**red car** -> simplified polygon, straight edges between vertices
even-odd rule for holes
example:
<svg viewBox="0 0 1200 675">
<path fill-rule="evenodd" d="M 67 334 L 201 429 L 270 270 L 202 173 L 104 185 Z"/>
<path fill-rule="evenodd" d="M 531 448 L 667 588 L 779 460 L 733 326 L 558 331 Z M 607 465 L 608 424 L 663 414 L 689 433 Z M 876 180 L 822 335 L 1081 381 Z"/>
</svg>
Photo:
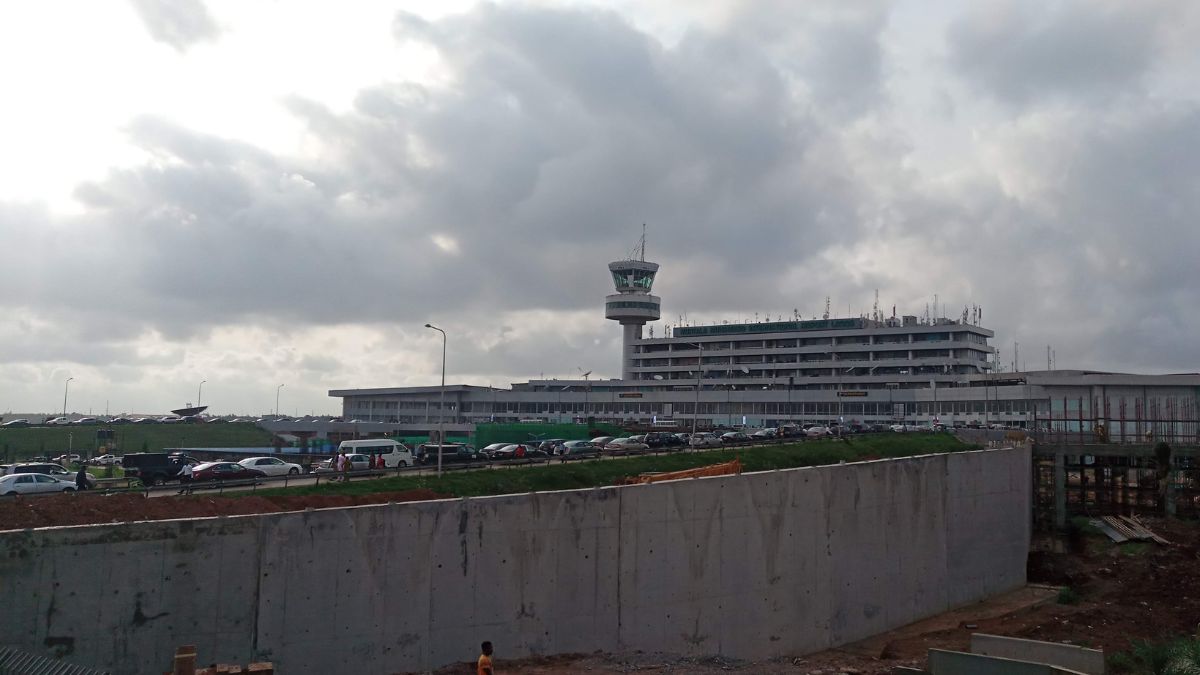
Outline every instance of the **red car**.
<svg viewBox="0 0 1200 675">
<path fill-rule="evenodd" d="M 267 475 L 262 471 L 246 467 L 232 462 L 209 462 L 194 466 L 192 480 L 195 481 L 232 480 L 261 478 Z"/>
</svg>

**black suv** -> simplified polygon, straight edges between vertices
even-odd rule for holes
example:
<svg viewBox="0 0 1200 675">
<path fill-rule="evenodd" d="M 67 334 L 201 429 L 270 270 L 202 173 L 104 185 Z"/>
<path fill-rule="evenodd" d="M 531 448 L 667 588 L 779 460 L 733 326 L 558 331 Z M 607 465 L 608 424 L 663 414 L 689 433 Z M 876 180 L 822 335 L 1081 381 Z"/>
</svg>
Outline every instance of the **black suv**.
<svg viewBox="0 0 1200 675">
<path fill-rule="evenodd" d="M 684 441 L 672 433 L 664 432 L 652 432 L 645 435 L 644 441 L 651 449 L 683 447 Z"/>
<path fill-rule="evenodd" d="M 189 464 L 200 464 L 199 460 L 186 455 L 161 453 L 134 453 L 125 455 L 121 458 L 126 477 L 135 477 L 140 479 L 144 485 L 159 485 L 165 482 L 178 479 L 184 465 Z"/>
<path fill-rule="evenodd" d="M 486 461 L 486 457 L 480 453 L 472 446 L 446 443 L 442 446 L 442 464 L 459 464 Z M 438 465 L 438 444 L 433 443 L 419 445 L 416 450 L 417 461 L 423 465 Z"/>
</svg>

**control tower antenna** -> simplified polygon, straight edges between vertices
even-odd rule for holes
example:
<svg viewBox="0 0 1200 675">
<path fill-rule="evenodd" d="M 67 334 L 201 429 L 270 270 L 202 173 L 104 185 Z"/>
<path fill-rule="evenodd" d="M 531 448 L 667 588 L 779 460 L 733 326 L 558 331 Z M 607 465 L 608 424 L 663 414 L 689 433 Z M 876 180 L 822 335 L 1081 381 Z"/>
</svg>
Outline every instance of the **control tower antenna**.
<svg viewBox="0 0 1200 675">
<path fill-rule="evenodd" d="M 633 364 L 634 343 L 642 339 L 642 330 L 646 323 L 659 320 L 661 316 L 661 299 L 650 293 L 659 265 L 645 260 L 645 224 L 637 247 L 632 251 L 628 259 L 609 263 L 608 267 L 617 293 L 606 296 L 605 313 L 607 319 L 618 321 L 623 326 L 622 369 L 622 379 L 634 379 Z"/>
</svg>

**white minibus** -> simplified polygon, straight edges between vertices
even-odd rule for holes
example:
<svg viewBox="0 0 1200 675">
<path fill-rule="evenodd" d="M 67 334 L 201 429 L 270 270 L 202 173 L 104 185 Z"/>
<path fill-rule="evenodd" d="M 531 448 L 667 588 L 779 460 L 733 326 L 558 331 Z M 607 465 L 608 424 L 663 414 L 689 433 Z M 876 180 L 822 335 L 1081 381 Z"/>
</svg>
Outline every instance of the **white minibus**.
<svg viewBox="0 0 1200 675">
<path fill-rule="evenodd" d="M 342 441 L 338 447 L 338 453 L 373 455 L 382 455 L 384 460 L 384 467 L 390 468 L 415 466 L 415 462 L 411 449 L 399 442 L 389 439 L 370 439 L 364 440 Z"/>
</svg>

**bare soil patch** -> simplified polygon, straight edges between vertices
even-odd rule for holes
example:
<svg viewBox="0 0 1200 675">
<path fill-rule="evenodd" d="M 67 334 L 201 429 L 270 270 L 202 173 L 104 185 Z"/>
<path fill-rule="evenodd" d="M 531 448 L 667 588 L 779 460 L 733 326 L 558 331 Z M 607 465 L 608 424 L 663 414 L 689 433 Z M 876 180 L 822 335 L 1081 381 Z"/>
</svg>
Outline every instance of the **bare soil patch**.
<svg viewBox="0 0 1200 675">
<path fill-rule="evenodd" d="M 196 495 L 148 499 L 140 494 L 82 495 L 73 494 L 27 497 L 11 497 L 0 500 L 0 530 L 154 520 L 271 513 L 301 510 L 308 508 L 332 508 L 393 502 L 408 502 L 445 498 L 428 488 L 397 492 L 386 492 L 356 495 L 330 495 L 218 496 Z"/>
</svg>

